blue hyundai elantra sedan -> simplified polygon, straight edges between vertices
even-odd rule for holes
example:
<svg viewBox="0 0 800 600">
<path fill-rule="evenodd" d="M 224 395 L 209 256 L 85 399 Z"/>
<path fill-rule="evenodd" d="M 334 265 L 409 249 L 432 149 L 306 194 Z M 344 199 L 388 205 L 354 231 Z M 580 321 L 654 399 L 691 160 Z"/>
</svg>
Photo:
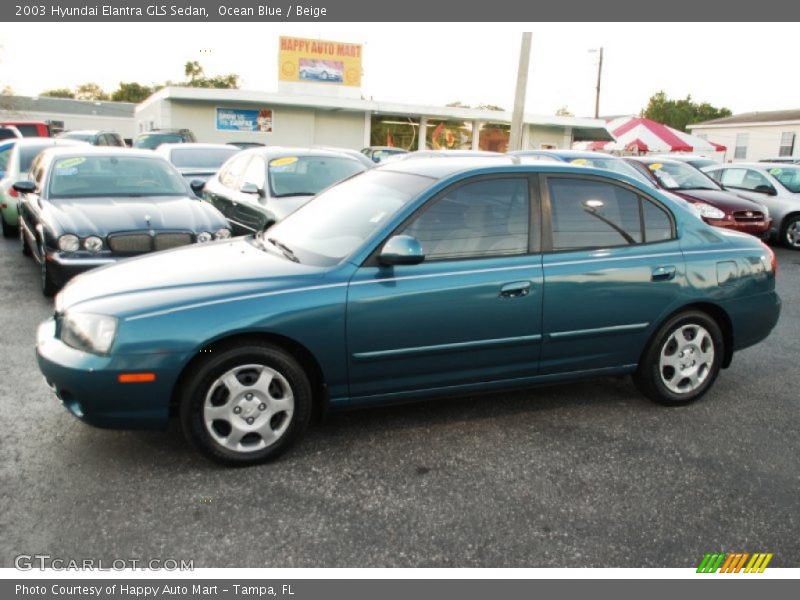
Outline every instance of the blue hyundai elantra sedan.
<svg viewBox="0 0 800 600">
<path fill-rule="evenodd" d="M 639 181 L 605 170 L 552 163 L 520 165 L 514 157 L 418 159 L 389 163 L 336 184 L 274 226 L 258 234 L 135 258 L 76 277 L 57 297 L 55 315 L 40 326 L 36 349 L 42 372 L 67 409 L 89 424 L 114 428 L 161 428 L 176 414 L 189 440 L 206 456 L 229 465 L 257 463 L 279 455 L 303 433 L 315 406 L 328 410 L 531 386 L 542 383 L 630 374 L 643 394 L 664 405 L 682 405 L 702 397 L 736 352 L 766 338 L 779 318 L 780 301 L 775 291 L 775 256 L 769 248 L 753 237 L 709 227 L 682 204 Z"/>
</svg>

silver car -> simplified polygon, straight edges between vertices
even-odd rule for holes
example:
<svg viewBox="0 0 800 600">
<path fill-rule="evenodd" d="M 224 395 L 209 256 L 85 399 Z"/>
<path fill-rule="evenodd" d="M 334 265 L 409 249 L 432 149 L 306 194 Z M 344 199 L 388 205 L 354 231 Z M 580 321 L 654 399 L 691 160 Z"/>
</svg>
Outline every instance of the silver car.
<svg viewBox="0 0 800 600">
<path fill-rule="evenodd" d="M 734 163 L 707 167 L 702 170 L 723 186 L 740 196 L 757 202 L 767 207 L 773 220 L 771 236 L 776 237 L 784 246 L 800 251 L 800 165 L 758 162 L 756 163 Z"/>
</svg>

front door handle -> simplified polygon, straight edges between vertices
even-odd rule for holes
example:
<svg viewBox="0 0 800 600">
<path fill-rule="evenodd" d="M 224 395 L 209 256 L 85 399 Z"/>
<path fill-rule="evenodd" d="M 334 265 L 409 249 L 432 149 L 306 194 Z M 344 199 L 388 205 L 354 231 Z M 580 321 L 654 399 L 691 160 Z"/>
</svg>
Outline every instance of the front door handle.
<svg viewBox="0 0 800 600">
<path fill-rule="evenodd" d="M 514 298 L 527 296 L 530 293 L 531 281 L 521 281 L 507 284 L 501 288 L 500 297 L 509 298 Z"/>
<path fill-rule="evenodd" d="M 676 272 L 676 267 L 672 265 L 665 266 L 660 266 L 652 268 L 651 281 L 666 281 L 674 279 Z"/>
</svg>

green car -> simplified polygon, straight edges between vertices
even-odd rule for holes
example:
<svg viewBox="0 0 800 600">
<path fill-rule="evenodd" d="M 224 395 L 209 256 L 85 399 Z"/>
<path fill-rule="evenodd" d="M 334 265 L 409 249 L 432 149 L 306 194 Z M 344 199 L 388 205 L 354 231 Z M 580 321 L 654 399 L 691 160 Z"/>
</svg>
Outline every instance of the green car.
<svg viewBox="0 0 800 600">
<path fill-rule="evenodd" d="M 4 171 L 0 184 L 0 221 L 4 237 L 11 237 L 17 233 L 18 217 L 17 205 L 20 194 L 12 188 L 15 182 L 25 179 L 34 158 L 44 149 L 56 145 L 62 146 L 71 145 L 89 145 L 84 142 L 67 139 L 59 139 L 44 137 L 30 137 L 13 140 L 0 146 L 0 170 Z"/>
</svg>

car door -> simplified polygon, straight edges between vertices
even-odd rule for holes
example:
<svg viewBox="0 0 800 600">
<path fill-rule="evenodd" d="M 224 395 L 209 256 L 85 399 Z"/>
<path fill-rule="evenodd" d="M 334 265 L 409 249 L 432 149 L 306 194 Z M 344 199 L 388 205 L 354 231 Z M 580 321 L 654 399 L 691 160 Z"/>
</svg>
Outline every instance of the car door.
<svg viewBox="0 0 800 600">
<path fill-rule="evenodd" d="M 544 179 L 542 192 L 546 222 L 543 245 L 546 251 L 543 257 L 544 284 L 542 356 L 540 366 L 542 374 L 594 371 L 636 364 L 645 342 L 656 323 L 665 316 L 685 285 L 685 267 L 672 215 L 664 206 L 630 186 L 600 177 L 550 174 Z"/>
<path fill-rule="evenodd" d="M 441 192 L 394 232 L 419 239 L 427 257 L 418 265 L 379 266 L 374 257 L 361 266 L 351 280 L 347 308 L 347 335 L 351 399 L 379 394 L 416 394 L 435 389 L 463 390 L 486 382 L 524 380 L 537 374 L 541 335 L 542 281 L 538 200 L 530 196 L 531 185 L 528 176 L 500 176 L 467 180 Z"/>
<path fill-rule="evenodd" d="M 250 154 L 235 155 L 229 162 L 224 165 L 217 176 L 209 180 L 203 191 L 204 200 L 208 201 L 226 217 L 233 227 L 235 234 L 249 233 L 236 224 L 233 219 L 241 178 L 250 159 Z"/>
<path fill-rule="evenodd" d="M 266 190 L 266 163 L 260 155 L 253 155 L 246 167 L 242 176 L 239 189 L 231 208 L 231 219 L 240 227 L 250 233 L 262 230 L 268 224 Z M 251 189 L 256 191 L 250 192 L 244 189 Z"/>
</svg>

